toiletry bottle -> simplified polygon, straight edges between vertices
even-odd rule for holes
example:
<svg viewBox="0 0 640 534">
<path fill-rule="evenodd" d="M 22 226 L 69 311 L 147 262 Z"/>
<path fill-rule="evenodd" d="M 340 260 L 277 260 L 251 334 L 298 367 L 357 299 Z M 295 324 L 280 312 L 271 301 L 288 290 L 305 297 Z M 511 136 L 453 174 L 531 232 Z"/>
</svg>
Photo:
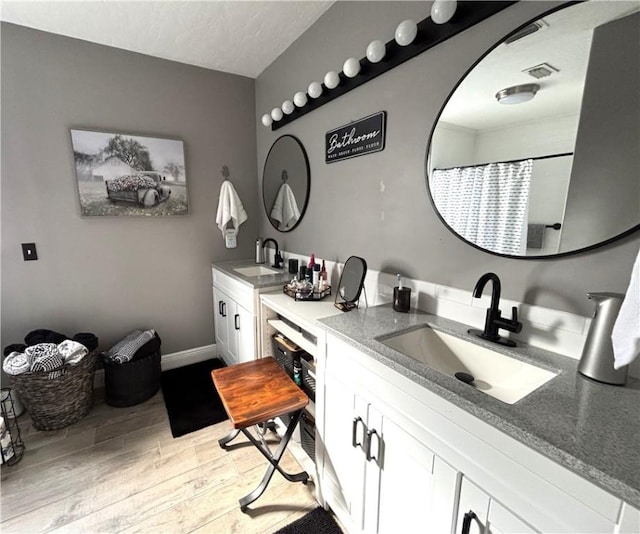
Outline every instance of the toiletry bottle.
<svg viewBox="0 0 640 534">
<path fill-rule="evenodd" d="M 326 289 L 328 285 L 328 276 L 325 264 L 325 260 L 322 260 L 322 265 L 320 273 L 320 281 L 321 291 Z"/>
<path fill-rule="evenodd" d="M 300 356 L 294 356 L 293 361 L 293 380 L 298 386 L 302 386 L 302 369 L 300 360 Z"/>
<path fill-rule="evenodd" d="M 315 263 L 315 255 L 313 252 L 310 257 L 309 264 L 308 262 L 307 268 L 310 273 L 312 273 Z"/>
<path fill-rule="evenodd" d="M 316 263 L 315 262 L 313 269 L 313 280 L 312 282 L 314 287 L 314 291 L 320 291 L 320 272 L 321 268 L 320 264 Z"/>
</svg>

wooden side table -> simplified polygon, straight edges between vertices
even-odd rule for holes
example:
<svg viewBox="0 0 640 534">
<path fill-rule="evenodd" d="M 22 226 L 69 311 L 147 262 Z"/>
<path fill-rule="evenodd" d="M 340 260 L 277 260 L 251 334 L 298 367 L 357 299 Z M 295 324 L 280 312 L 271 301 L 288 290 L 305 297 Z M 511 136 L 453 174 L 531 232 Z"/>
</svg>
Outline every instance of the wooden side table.
<svg viewBox="0 0 640 534">
<path fill-rule="evenodd" d="M 304 393 L 280 367 L 272 357 L 254 360 L 211 371 L 212 378 L 225 409 L 233 425 L 234 429 L 230 434 L 218 441 L 219 445 L 224 449 L 241 431 L 269 462 L 269 466 L 257 488 L 239 500 L 241 510 L 245 512 L 248 505 L 258 499 L 266 489 L 276 469 L 289 481 L 307 483 L 309 476 L 306 470 L 296 474 L 286 473 L 279 464 L 303 410 L 308 404 L 308 398 Z M 259 441 L 246 429 L 250 426 L 263 423 L 285 414 L 291 414 L 291 420 L 274 455 L 265 444 Z"/>
</svg>

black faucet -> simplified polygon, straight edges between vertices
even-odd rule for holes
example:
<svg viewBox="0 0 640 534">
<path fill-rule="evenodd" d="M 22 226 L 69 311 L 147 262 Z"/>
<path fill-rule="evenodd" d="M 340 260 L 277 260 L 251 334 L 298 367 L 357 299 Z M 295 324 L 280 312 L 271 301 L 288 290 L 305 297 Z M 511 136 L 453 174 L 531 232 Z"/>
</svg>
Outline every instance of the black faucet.
<svg viewBox="0 0 640 534">
<path fill-rule="evenodd" d="M 517 307 L 512 307 L 512 319 L 502 318 L 499 306 L 501 287 L 500 278 L 493 272 L 483 274 L 476 284 L 473 293 L 473 298 L 481 298 L 485 286 L 490 280 L 492 283 L 492 295 L 490 308 L 487 309 L 484 331 L 469 328 L 468 332 L 490 341 L 502 344 L 508 346 L 517 346 L 514 341 L 501 337 L 498 333 L 498 329 L 504 329 L 518 334 L 522 329 L 522 325 L 517 319 Z"/>
<path fill-rule="evenodd" d="M 275 245 L 274 263 L 272 267 L 280 269 L 283 265 L 283 259 L 280 253 L 278 244 L 276 240 L 272 238 L 266 238 L 263 243 L 263 250 L 268 242 L 272 242 Z"/>
</svg>

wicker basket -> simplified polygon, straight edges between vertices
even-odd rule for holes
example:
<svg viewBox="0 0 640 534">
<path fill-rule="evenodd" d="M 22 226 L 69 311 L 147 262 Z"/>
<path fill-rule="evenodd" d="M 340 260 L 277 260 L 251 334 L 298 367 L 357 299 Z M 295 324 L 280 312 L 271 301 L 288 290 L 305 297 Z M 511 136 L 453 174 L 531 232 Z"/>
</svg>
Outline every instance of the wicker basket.
<svg viewBox="0 0 640 534">
<path fill-rule="evenodd" d="M 88 354 L 76 365 L 66 364 L 56 370 L 64 370 L 64 374 L 54 379 L 48 378 L 51 371 L 29 372 L 9 376 L 10 383 L 18 392 L 29 414 L 34 426 L 37 430 L 56 430 L 67 426 L 77 421 L 86 415 L 91 409 L 93 405 L 93 389 L 97 358 L 97 354 L 95 350 Z"/>
<path fill-rule="evenodd" d="M 102 359 L 105 373 L 105 401 L 108 405 L 116 407 L 127 407 L 142 403 L 157 393 L 160 388 L 161 362 L 161 353 L 159 349 L 157 351 L 143 358 L 120 364 L 114 362 L 107 357 L 103 355 Z"/>
</svg>

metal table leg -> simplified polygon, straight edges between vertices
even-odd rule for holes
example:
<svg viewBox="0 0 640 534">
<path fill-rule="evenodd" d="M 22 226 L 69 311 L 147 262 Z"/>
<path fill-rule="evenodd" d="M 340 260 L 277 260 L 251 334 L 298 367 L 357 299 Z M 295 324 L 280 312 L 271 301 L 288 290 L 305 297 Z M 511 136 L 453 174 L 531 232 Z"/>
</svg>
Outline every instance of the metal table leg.
<svg viewBox="0 0 640 534">
<path fill-rule="evenodd" d="M 241 432 L 246 436 L 249 440 L 261 453 L 269 462 L 269 466 L 266 471 L 260 484 L 250 493 L 239 500 L 241 511 L 246 512 L 248 505 L 258 499 L 266 489 L 271 479 L 273 474 L 276 470 L 290 482 L 301 482 L 305 485 L 309 478 L 308 472 L 304 471 L 294 474 L 287 473 L 278 465 L 283 455 L 301 416 L 303 410 L 299 410 L 291 414 L 291 420 L 283 437 L 274 455 L 246 429 L 238 429 L 233 431 L 227 436 L 219 440 L 219 445 L 223 448 Z"/>
</svg>

